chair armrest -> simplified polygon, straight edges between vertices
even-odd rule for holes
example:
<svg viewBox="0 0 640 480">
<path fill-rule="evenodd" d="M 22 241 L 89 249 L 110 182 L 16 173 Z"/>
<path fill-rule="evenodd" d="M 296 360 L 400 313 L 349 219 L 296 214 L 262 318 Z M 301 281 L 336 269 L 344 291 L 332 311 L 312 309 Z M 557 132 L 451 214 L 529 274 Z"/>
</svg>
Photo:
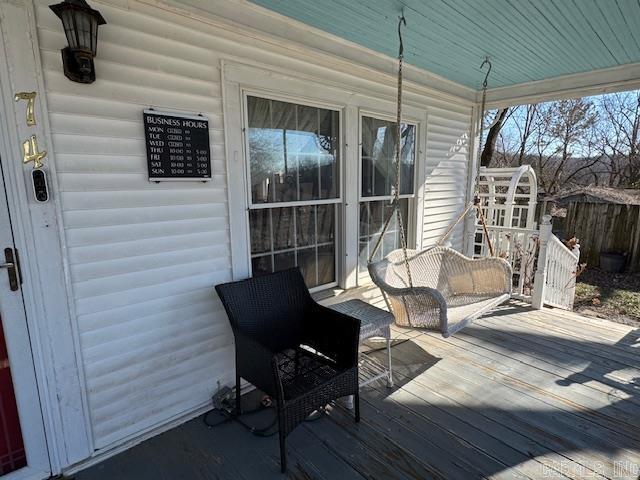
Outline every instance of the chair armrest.
<svg viewBox="0 0 640 480">
<path fill-rule="evenodd" d="M 305 326 L 304 343 L 315 349 L 319 352 L 335 361 L 340 367 L 347 368 L 355 366 L 358 360 L 358 353 L 360 326 L 360 321 L 353 317 L 315 303 L 314 303 L 308 312 L 308 316 L 305 320 Z"/>
<path fill-rule="evenodd" d="M 415 320 L 414 316 L 418 316 L 418 322 L 415 326 L 443 329 L 447 323 L 447 304 L 445 299 L 441 292 L 434 288 L 421 286 L 415 286 L 412 288 L 393 288 L 387 287 L 384 291 L 391 305 L 392 310 L 397 322 L 402 325 L 413 325 Z"/>
<path fill-rule="evenodd" d="M 272 351 L 271 349 L 254 339 L 242 334 L 235 333 L 236 368 L 239 375 L 261 390 L 270 395 L 275 397 L 280 388 L 275 374 L 273 361 L 277 352 Z"/>
</svg>

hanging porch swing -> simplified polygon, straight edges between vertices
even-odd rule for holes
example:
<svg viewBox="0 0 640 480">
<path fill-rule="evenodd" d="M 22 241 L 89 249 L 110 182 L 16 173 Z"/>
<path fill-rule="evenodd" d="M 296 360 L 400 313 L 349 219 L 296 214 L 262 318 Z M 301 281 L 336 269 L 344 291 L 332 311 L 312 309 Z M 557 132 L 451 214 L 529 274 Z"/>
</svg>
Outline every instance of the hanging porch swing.
<svg viewBox="0 0 640 480">
<path fill-rule="evenodd" d="M 512 270 L 510 264 L 502 258 L 495 257 L 480 199 L 477 181 L 480 171 L 476 172 L 475 198 L 448 228 L 435 247 L 422 251 L 408 249 L 406 240 L 401 211 L 399 207 L 402 108 L 403 52 L 402 26 L 407 24 L 403 14 L 398 23 L 399 49 L 398 62 L 396 136 L 395 141 L 395 182 L 393 203 L 380 234 L 368 260 L 368 271 L 375 285 L 380 288 L 393 314 L 398 325 L 439 330 L 445 338 L 462 329 L 477 318 L 510 298 L 512 286 Z M 485 234 L 489 257 L 472 259 L 443 244 L 455 228 L 474 209 Z M 401 248 L 393 251 L 380 261 L 372 261 L 395 214 L 397 218 Z M 478 123 L 479 132 L 483 132 L 486 93 L 491 64 L 487 58 L 480 67 L 489 66 L 483 85 L 482 105 Z M 480 140 L 478 147 L 478 160 L 482 148 Z"/>
</svg>

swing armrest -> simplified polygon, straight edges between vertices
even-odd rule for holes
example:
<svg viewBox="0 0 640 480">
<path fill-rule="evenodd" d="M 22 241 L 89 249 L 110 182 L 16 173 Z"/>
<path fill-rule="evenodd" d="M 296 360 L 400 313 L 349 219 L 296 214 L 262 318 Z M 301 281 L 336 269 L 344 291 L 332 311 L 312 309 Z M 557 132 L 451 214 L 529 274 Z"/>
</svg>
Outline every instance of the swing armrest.
<svg viewBox="0 0 640 480">
<path fill-rule="evenodd" d="M 446 311 L 448 307 L 446 300 L 442 293 L 436 289 L 428 287 L 414 287 L 408 298 L 404 301 L 414 302 L 428 308 L 437 308 L 446 315 Z"/>
<path fill-rule="evenodd" d="M 385 291 L 390 301 L 392 310 L 398 324 L 410 326 L 424 326 L 441 329 L 441 331 L 447 326 L 447 312 L 448 308 L 447 303 L 442 293 L 435 289 L 430 287 L 414 287 L 412 288 L 386 288 Z"/>
</svg>

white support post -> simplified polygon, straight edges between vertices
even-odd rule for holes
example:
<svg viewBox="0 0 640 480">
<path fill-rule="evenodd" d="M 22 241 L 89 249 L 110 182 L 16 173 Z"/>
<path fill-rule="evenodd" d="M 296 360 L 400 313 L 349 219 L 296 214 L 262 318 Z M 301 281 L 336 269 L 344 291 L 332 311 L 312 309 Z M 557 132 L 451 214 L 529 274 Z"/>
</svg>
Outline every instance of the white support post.
<svg viewBox="0 0 640 480">
<path fill-rule="evenodd" d="M 481 139 L 478 131 L 479 117 L 482 113 L 480 111 L 480 105 L 476 104 L 471 110 L 469 139 L 468 148 L 468 170 L 465 201 L 467 205 L 475 200 L 474 195 L 476 183 L 480 180 L 477 176 L 477 164 L 480 160 L 478 157 L 478 143 Z M 468 257 L 473 257 L 474 243 L 476 228 L 475 219 L 472 223 L 468 218 L 464 220 L 464 228 L 463 237 L 465 241 L 463 247 Z"/>
<path fill-rule="evenodd" d="M 544 297 L 546 284 L 547 270 L 547 246 L 552 233 L 552 224 L 550 215 L 544 215 L 540 226 L 539 249 L 537 268 L 535 275 L 534 288 L 532 299 L 532 306 L 536 309 L 542 309 L 544 302 Z"/>
<path fill-rule="evenodd" d="M 358 187 L 359 143 L 359 116 L 358 109 L 352 105 L 344 110 L 346 128 L 344 153 L 346 161 L 344 171 L 343 195 L 344 201 L 343 213 L 344 217 L 343 224 L 345 226 L 343 250 L 344 258 L 344 269 L 339 281 L 341 287 L 346 289 L 358 286 L 358 264 L 359 260 L 358 221 L 359 204 L 358 199 L 359 194 Z"/>
<path fill-rule="evenodd" d="M 505 203 L 506 209 L 506 211 L 503 225 L 506 227 L 510 228 L 514 227 L 513 222 L 513 213 L 514 207 L 518 206 L 517 205 L 517 203 L 514 199 L 513 201 L 507 202 Z"/>
<path fill-rule="evenodd" d="M 571 249 L 572 253 L 576 256 L 577 260 L 577 264 L 579 265 L 580 255 L 580 245 L 579 243 L 575 243 L 577 244 Z"/>
<path fill-rule="evenodd" d="M 531 229 L 535 228 L 535 213 L 536 215 L 537 202 L 533 199 L 529 201 L 528 206 L 527 215 L 526 228 L 530 228 Z"/>
<path fill-rule="evenodd" d="M 465 224 L 466 240 L 465 247 L 465 253 L 467 257 L 472 258 L 474 257 L 475 243 L 475 237 L 477 229 L 477 219 L 476 212 L 475 208 L 471 208 L 467 214 L 464 220 Z"/>
</svg>

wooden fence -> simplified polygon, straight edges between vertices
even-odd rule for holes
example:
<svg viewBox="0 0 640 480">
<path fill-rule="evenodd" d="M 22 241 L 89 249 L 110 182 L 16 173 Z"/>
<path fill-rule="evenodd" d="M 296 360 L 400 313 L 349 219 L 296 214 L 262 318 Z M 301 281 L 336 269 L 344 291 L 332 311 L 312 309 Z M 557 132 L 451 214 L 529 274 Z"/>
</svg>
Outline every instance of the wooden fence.
<svg viewBox="0 0 640 480">
<path fill-rule="evenodd" d="M 631 272 L 640 272 L 640 205 L 624 205 L 608 203 L 598 203 L 572 202 L 567 205 L 567 215 L 563 222 L 554 218 L 554 231 L 561 230 L 563 238 L 577 237 L 580 241 L 581 254 L 580 263 L 586 262 L 589 266 L 600 266 L 600 252 L 606 251 L 627 252 L 626 271 Z"/>
</svg>

